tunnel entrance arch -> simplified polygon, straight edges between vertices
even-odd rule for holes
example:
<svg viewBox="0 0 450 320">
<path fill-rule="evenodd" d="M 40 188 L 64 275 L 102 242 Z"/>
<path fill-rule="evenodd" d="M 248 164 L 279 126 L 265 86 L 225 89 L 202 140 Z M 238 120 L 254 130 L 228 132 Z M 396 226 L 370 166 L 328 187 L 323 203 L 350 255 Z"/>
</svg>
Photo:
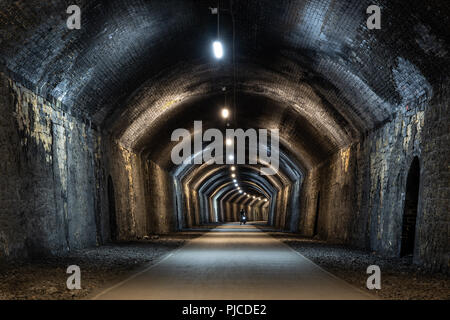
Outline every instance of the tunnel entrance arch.
<svg viewBox="0 0 450 320">
<path fill-rule="evenodd" d="M 108 202 L 109 214 L 110 236 L 112 241 L 117 240 L 117 228 L 116 213 L 115 196 L 115 192 L 113 182 L 111 176 L 109 176 L 108 179 Z"/>
<path fill-rule="evenodd" d="M 404 205 L 402 229 L 401 244 L 400 256 L 404 256 L 413 255 L 415 242 L 416 225 L 418 206 L 419 195 L 420 179 L 420 167 L 419 158 L 415 157 L 412 162 L 408 173 L 406 185 L 405 201 Z"/>
<path fill-rule="evenodd" d="M 314 221 L 313 237 L 314 237 L 318 235 L 318 225 L 319 221 L 320 203 L 320 192 L 318 192 L 317 199 L 316 208 L 315 223 Z"/>
</svg>

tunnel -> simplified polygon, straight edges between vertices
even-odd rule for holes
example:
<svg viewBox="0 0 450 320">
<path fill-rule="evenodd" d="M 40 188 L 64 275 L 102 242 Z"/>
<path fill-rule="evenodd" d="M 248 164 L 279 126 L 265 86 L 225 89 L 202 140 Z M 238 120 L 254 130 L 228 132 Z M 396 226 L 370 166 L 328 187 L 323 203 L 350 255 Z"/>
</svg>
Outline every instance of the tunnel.
<svg viewBox="0 0 450 320">
<path fill-rule="evenodd" d="M 168 270 L 190 270 L 184 263 L 192 263 L 207 276 L 212 258 L 205 252 L 224 240 L 232 242 L 213 254 L 229 268 L 248 260 L 267 278 L 278 278 L 263 267 L 281 261 L 294 275 L 303 270 L 288 259 L 314 259 L 293 244 L 316 251 L 331 247 L 329 257 L 343 250 L 354 250 L 356 260 L 367 256 L 360 273 L 364 278 L 368 265 L 389 261 L 406 265 L 411 275 L 420 271 L 428 277 L 438 277 L 441 297 L 449 299 L 450 103 L 450 3 L 445 0 L 418 1 L 354 0 L 233 1 L 61 0 L 1 0 L 0 5 L 0 169 L 0 268 L 7 270 L 18 261 L 27 261 L 32 266 L 48 256 L 55 260 L 96 249 L 96 257 L 106 257 L 111 250 L 118 250 L 116 261 L 131 261 L 123 251 L 129 245 L 140 247 L 178 239 L 186 245 L 168 259 L 178 266 L 168 265 L 159 277 L 147 275 L 155 283 L 171 282 Z M 288 288 L 259 293 L 243 290 L 248 298 L 304 298 L 282 277 Z M 236 289 L 227 281 L 217 298 L 230 298 Z M 164 287 L 162 298 L 169 299 L 184 291 Z M 186 285 L 186 298 L 207 297 Z M 66 294 L 65 280 L 57 284 L 53 293 L 43 293 L 44 300 L 61 289 Z M 283 258 L 297 249 L 301 256 Z M 387 297 L 366 289 L 364 284 L 358 283 L 369 294 Z M 418 298 L 431 299 L 436 297 L 418 294 Z M 344 292 L 340 298 L 355 297 Z"/>
</svg>

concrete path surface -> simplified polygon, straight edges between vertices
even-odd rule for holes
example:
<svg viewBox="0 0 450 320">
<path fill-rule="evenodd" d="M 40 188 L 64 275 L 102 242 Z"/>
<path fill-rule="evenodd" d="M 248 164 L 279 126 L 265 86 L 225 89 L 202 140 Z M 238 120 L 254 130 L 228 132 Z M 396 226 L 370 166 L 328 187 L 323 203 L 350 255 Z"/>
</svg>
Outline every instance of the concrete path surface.
<svg viewBox="0 0 450 320">
<path fill-rule="evenodd" d="M 335 277 L 281 242 L 251 225 L 226 224 L 216 228 L 200 237 L 189 241 L 186 245 L 168 255 L 158 263 L 97 294 L 94 299 L 109 299 L 204 300 L 260 300 L 339 299 L 370 299 L 374 297 Z"/>
</svg>

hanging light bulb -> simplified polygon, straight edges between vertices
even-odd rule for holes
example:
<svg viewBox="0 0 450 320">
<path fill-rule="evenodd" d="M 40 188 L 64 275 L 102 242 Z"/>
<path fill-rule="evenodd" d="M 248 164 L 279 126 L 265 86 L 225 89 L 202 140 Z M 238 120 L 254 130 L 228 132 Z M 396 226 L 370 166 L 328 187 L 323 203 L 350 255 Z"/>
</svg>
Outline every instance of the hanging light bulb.
<svg viewBox="0 0 450 320">
<path fill-rule="evenodd" d="M 224 119 L 227 119 L 228 118 L 230 113 L 228 109 L 227 108 L 223 108 L 221 111 L 221 114 Z M 227 143 L 228 141 L 230 139 L 227 139 Z M 231 143 L 231 140 L 230 141 Z"/>
<path fill-rule="evenodd" d="M 213 44 L 213 49 L 214 55 L 217 59 L 221 59 L 223 56 L 223 47 L 221 42 L 219 41 L 214 41 Z"/>
</svg>

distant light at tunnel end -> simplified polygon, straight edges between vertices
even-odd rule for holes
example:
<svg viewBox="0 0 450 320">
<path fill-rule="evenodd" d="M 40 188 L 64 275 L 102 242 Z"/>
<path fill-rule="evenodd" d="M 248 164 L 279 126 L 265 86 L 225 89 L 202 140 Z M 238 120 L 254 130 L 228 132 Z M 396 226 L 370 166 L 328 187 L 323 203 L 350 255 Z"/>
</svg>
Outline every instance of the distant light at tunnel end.
<svg viewBox="0 0 450 320">
<path fill-rule="evenodd" d="M 223 56 L 223 47 L 221 42 L 219 41 L 214 41 L 213 44 L 213 49 L 214 55 L 217 59 L 221 59 Z"/>
</svg>

